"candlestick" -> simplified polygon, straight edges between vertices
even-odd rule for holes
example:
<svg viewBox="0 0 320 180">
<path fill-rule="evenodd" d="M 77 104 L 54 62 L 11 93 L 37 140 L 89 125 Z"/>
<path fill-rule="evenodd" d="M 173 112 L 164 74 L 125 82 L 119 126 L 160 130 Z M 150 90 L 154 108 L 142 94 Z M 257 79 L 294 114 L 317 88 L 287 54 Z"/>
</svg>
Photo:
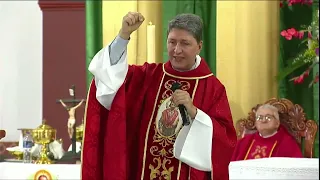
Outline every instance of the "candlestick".
<svg viewBox="0 0 320 180">
<path fill-rule="evenodd" d="M 152 24 L 152 22 L 149 22 L 149 25 L 147 27 L 147 62 L 150 63 L 155 63 L 156 59 L 155 58 L 155 25 Z"/>
</svg>

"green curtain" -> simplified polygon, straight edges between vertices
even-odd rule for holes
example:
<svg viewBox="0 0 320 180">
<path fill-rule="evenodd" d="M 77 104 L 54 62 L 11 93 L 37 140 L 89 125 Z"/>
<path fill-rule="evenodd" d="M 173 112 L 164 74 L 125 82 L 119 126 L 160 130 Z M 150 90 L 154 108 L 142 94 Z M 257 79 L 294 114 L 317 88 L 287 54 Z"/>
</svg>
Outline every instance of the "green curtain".
<svg viewBox="0 0 320 180">
<path fill-rule="evenodd" d="M 314 85 L 313 90 L 313 118 L 317 123 L 319 125 L 319 83 L 318 83 Z M 315 143 L 315 153 L 316 157 L 319 157 L 319 130 L 317 132 Z M 319 64 L 317 64 L 313 69 L 313 76 L 315 76 L 318 71 L 319 73 Z M 317 127 L 319 128 L 319 126 Z"/>
<path fill-rule="evenodd" d="M 166 42 L 168 22 L 177 15 L 181 13 L 193 13 L 199 15 L 203 20 L 204 25 L 203 32 L 203 48 L 200 54 L 207 62 L 211 70 L 215 75 L 216 71 L 216 0 L 187 0 L 185 1 L 163 1 L 163 8 L 162 12 L 163 16 L 163 38 L 163 48 L 164 50 L 163 59 L 165 63 L 168 59 L 167 50 L 166 46 Z"/>
<path fill-rule="evenodd" d="M 313 118 L 319 125 L 319 83 L 318 83 L 313 86 Z M 316 157 L 319 157 L 319 130 L 318 130 L 316 138 L 315 147 L 315 153 Z M 318 12 L 318 8 L 319 8 L 318 4 L 313 6 L 313 18 L 314 18 L 318 17 L 316 15 Z M 319 71 L 319 64 L 317 64 L 313 69 L 313 78 Z"/>
<path fill-rule="evenodd" d="M 290 75 L 279 83 L 278 92 L 279 92 L 278 96 L 281 98 L 285 98 L 289 99 L 294 103 L 301 105 L 304 109 L 308 119 L 314 119 L 315 117 L 314 96 L 314 88 L 308 88 L 309 83 L 312 79 L 312 75 L 306 78 L 303 84 L 299 84 L 295 85 L 292 81 L 289 81 L 292 77 L 300 75 L 308 66 L 304 66 L 306 67 L 302 67 Z M 290 8 L 286 7 L 281 8 L 280 15 L 280 31 L 285 29 L 292 28 L 300 29 L 302 25 L 309 25 L 312 20 L 312 7 L 299 5 L 295 5 Z M 291 63 L 290 59 L 296 57 L 297 53 L 303 48 L 307 48 L 305 44 L 301 44 L 301 40 L 294 39 L 289 41 L 280 36 L 280 43 L 279 66 L 279 72 L 281 72 L 287 65 Z M 315 146 L 316 150 L 316 155 L 318 158 L 318 139 Z M 318 121 L 318 118 L 314 120 Z"/>
<path fill-rule="evenodd" d="M 86 2 L 86 69 L 86 78 L 87 88 L 89 88 L 92 78 L 92 74 L 88 71 L 88 67 L 92 59 L 97 52 L 103 47 L 102 26 L 102 2 L 103 1 L 99 0 L 94 1 L 88 0 Z"/>
</svg>

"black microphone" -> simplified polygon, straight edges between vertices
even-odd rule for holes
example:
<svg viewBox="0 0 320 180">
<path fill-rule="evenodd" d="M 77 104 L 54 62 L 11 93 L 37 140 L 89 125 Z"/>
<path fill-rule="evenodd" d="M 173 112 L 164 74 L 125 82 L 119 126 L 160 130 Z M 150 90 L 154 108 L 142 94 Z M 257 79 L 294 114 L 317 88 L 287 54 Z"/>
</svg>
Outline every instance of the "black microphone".
<svg viewBox="0 0 320 180">
<path fill-rule="evenodd" d="M 181 124 L 184 126 L 186 126 L 190 124 L 190 120 L 188 118 L 186 114 L 186 109 L 184 105 L 178 105 L 179 110 L 182 118 L 183 123 Z M 181 84 L 176 82 L 172 84 L 171 90 L 174 92 L 176 92 L 174 91 L 181 88 Z"/>
</svg>

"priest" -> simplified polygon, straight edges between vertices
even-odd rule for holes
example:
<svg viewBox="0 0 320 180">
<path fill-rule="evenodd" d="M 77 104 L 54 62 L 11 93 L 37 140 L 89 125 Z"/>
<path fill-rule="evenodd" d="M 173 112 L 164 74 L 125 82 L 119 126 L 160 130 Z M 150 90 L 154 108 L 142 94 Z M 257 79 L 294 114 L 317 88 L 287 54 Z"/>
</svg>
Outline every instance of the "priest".
<svg viewBox="0 0 320 180">
<path fill-rule="evenodd" d="M 90 63 L 89 70 L 94 76 L 89 90 L 86 110 L 85 129 L 82 156 L 82 180 L 96 179 L 107 180 L 149 180 L 153 179 L 206 180 L 210 179 L 221 180 L 228 180 L 228 167 L 236 142 L 236 136 L 225 88 L 217 78 L 213 75 L 204 59 L 199 56 L 202 46 L 202 34 L 203 26 L 201 18 L 192 14 L 182 14 L 177 16 L 168 24 L 167 47 L 169 58 L 168 63 L 152 64 L 146 63 L 141 66 L 127 64 L 127 45 L 130 39 L 130 35 L 143 23 L 144 18 L 139 12 L 130 12 L 123 17 L 122 27 L 117 37 L 111 43 L 96 54 Z"/>
<path fill-rule="evenodd" d="M 284 126 L 281 125 L 277 108 L 269 104 L 264 104 L 257 109 L 256 114 L 256 118 L 255 125 L 257 132 L 253 134 L 247 135 L 243 138 L 238 141 L 236 148 L 232 157 L 232 161 L 244 160 L 253 159 L 275 157 L 289 157 L 298 158 L 303 157 L 301 150 L 298 144 L 294 138 L 287 130 Z"/>
</svg>

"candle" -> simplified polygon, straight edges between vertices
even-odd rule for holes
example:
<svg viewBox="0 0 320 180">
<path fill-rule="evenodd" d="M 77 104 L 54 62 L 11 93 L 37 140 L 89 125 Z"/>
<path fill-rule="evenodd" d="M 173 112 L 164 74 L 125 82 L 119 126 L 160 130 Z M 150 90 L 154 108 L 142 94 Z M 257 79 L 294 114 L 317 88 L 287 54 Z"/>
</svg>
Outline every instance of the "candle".
<svg viewBox="0 0 320 180">
<path fill-rule="evenodd" d="M 150 63 L 155 63 L 156 59 L 155 58 L 155 25 L 152 24 L 152 22 L 149 22 L 149 25 L 147 27 L 147 62 Z"/>
</svg>

